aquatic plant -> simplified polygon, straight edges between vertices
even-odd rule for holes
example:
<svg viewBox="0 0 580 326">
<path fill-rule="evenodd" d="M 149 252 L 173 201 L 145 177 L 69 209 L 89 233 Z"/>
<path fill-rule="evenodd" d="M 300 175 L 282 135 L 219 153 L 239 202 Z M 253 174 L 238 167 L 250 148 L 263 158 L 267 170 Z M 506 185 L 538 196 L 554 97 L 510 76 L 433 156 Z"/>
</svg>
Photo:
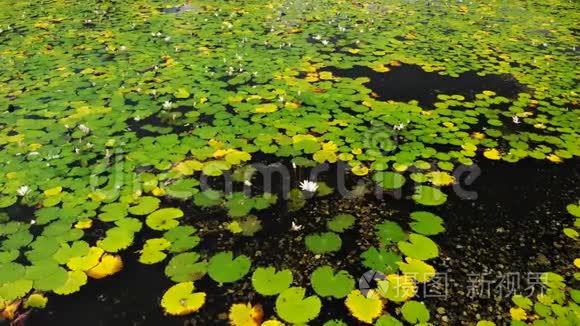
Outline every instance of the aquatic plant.
<svg viewBox="0 0 580 326">
<path fill-rule="evenodd" d="M 348 229 L 352 227 L 355 221 L 355 217 L 353 215 L 349 214 L 339 214 L 327 222 L 327 228 L 332 231 L 339 233 L 341 233 Z"/>
<path fill-rule="evenodd" d="M 339 299 L 347 296 L 354 287 L 354 279 L 347 271 L 339 271 L 335 274 L 331 266 L 321 266 L 314 270 L 310 277 L 310 280 L 312 287 L 319 296 L 324 297 L 333 297 Z"/>
<path fill-rule="evenodd" d="M 178 283 L 169 288 L 163 295 L 161 302 L 161 305 L 167 314 L 172 315 L 185 315 L 197 311 L 205 304 L 206 294 L 201 292 L 194 292 L 195 287 L 193 282 L 185 282 L 181 283 Z"/>
<path fill-rule="evenodd" d="M 305 243 L 307 248 L 311 251 L 316 254 L 322 254 L 326 253 L 333 252 L 340 250 L 342 243 L 340 236 L 335 233 L 331 232 L 324 232 L 322 233 L 306 235 L 305 239 Z"/>
<path fill-rule="evenodd" d="M 379 298 L 377 294 L 371 291 L 365 296 L 358 290 L 354 290 L 346 297 L 345 304 L 354 318 L 366 323 L 371 323 L 382 314 L 384 306 L 384 302 Z"/>
<path fill-rule="evenodd" d="M 305 289 L 300 287 L 291 287 L 280 293 L 276 300 L 276 312 L 285 322 L 296 324 L 304 324 L 316 318 L 320 312 L 321 308 L 321 301 L 316 295 L 305 297 Z"/>
<path fill-rule="evenodd" d="M 225 283 L 234 282 L 245 276 L 248 273 L 251 266 L 251 261 L 246 255 L 240 255 L 234 258 L 233 253 L 231 252 L 222 252 L 215 255 L 209 260 L 208 269 L 208 275 L 214 280 L 219 283 Z"/>
<path fill-rule="evenodd" d="M 289 288 L 293 280 L 292 272 L 290 270 L 286 269 L 276 272 L 276 269 L 273 267 L 258 267 L 254 272 L 252 276 L 252 284 L 255 290 L 259 293 L 266 296 L 276 295 Z"/>
</svg>

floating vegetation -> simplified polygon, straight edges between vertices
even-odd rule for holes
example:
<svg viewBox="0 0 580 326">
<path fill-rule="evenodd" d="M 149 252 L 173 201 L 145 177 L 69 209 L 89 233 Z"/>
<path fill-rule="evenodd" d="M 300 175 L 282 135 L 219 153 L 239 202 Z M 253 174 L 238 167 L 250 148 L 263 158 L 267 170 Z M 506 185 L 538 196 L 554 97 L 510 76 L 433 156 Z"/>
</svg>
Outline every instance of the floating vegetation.
<svg viewBox="0 0 580 326">
<path fill-rule="evenodd" d="M 189 1 L 185 4 L 153 0 L 116 2 L 7 1 L 0 4 L 0 56 L 3 60 L 0 77 L 0 305 L 1 317 L 18 323 L 42 309 L 50 309 L 53 299 L 80 292 L 107 277 L 112 280 L 134 272 L 136 262 L 160 273 L 164 287 L 158 312 L 191 318 L 193 324 L 272 325 L 296 324 L 347 325 L 358 323 L 390 325 L 441 323 L 434 305 L 419 294 L 445 266 L 447 215 L 457 197 L 475 199 L 460 187 L 473 184 L 480 164 L 563 164 L 577 162 L 580 151 L 576 45 L 578 3 L 569 1 L 456 2 L 388 1 Z M 512 325 L 578 324 L 579 293 L 568 284 L 572 278 L 546 271 L 547 294 L 530 298 L 514 295 L 509 313 Z M 577 223 L 562 230 L 569 241 L 579 241 L 579 227 Z M 565 208 L 573 217 L 580 217 L 580 203 L 571 203 Z M 374 275 L 363 289 L 358 281 L 368 269 Z M 493 321 L 471 320 L 487 326 Z"/>
</svg>

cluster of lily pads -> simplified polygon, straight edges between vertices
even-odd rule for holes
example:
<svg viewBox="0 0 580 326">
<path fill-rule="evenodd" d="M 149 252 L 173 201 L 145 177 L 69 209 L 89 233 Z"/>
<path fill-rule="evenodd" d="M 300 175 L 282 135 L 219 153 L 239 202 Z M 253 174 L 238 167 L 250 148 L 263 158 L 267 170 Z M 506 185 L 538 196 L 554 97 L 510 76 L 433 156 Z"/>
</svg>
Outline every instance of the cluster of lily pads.
<svg viewBox="0 0 580 326">
<path fill-rule="evenodd" d="M 353 176 L 367 176 L 388 192 L 400 189 L 411 180 L 415 183 L 413 201 L 423 206 L 443 205 L 448 197 L 440 188 L 456 182 L 451 171 L 460 164 L 470 165 L 483 158 L 514 163 L 524 159 L 548 160 L 556 163 L 579 156 L 575 39 L 574 1 L 527 1 L 538 13 L 528 20 L 529 12 L 516 2 L 487 3 L 388 1 L 192 1 L 187 10 L 165 11 L 166 2 L 150 0 L 115 3 L 90 0 L 81 3 L 20 1 L 0 3 L 0 55 L 3 59 L 0 79 L 0 309 L 11 318 L 22 308 L 46 306 L 47 293 L 65 295 L 78 291 L 89 279 L 106 277 L 122 270 L 121 254 L 142 238 L 144 226 L 159 236 L 140 242 L 139 261 L 147 265 L 168 261 L 164 273 L 177 284 L 166 292 L 161 303 L 168 314 L 189 314 L 203 307 L 206 294 L 195 291 L 194 282 L 207 275 L 219 284 L 235 282 L 252 271 L 251 258 L 226 251 L 205 256 L 194 250 L 202 240 L 194 223 L 180 205 L 188 202 L 199 208 L 219 207 L 231 219 L 223 227 L 234 234 L 251 237 L 263 227 L 255 213 L 285 199 L 290 210 L 299 210 L 309 200 L 300 189 L 293 188 L 284 199 L 268 193 L 250 194 L 202 189 L 203 180 L 218 183 L 219 177 L 229 173 L 236 184 L 251 185 L 254 177 L 250 164 L 267 155 L 305 169 L 321 163 L 346 162 Z M 306 288 L 292 286 L 292 270 L 277 271 L 271 266 L 256 266 L 251 279 L 257 293 L 276 296 L 277 317 L 288 323 L 302 323 L 317 317 L 323 296 L 342 300 L 360 322 L 395 325 L 394 316 L 383 314 L 384 301 L 403 302 L 402 316 L 409 323 L 428 323 L 429 312 L 407 292 L 393 294 L 394 283 L 411 287 L 426 282 L 434 269 L 424 261 L 437 257 L 439 249 L 429 237 L 443 231 L 442 220 L 431 212 L 412 212 L 408 232 L 391 220 L 375 226 L 380 246 L 368 248 L 361 258 L 362 264 L 388 276 L 367 296 L 352 288 L 352 276 L 326 265 L 310 275 L 314 294 L 306 297 Z M 438 94 L 435 103 L 389 101 L 371 90 L 368 77 L 341 77 L 331 71 L 363 67 L 385 74 L 402 65 L 417 65 L 426 72 L 461 78 L 464 71 L 510 76 L 520 91 L 515 97 L 485 89 L 471 94 Z M 342 243 L 341 233 L 355 226 L 355 217 L 341 214 L 328 221 L 326 229 L 304 236 L 304 246 L 316 256 L 339 251 Z M 261 319 L 259 307 L 242 303 L 231 308 L 231 322 L 241 325 Z M 333 191 L 321 182 L 315 192 L 322 196 Z M 104 227 L 105 232 L 95 237 L 93 230 Z"/>
<path fill-rule="evenodd" d="M 305 324 L 317 318 L 322 308 L 321 298 L 328 300 L 342 300 L 352 315 L 361 322 L 372 323 L 376 320 L 376 325 L 403 325 L 400 321 L 385 311 L 385 303 L 402 304 L 401 311 L 403 319 L 412 324 L 426 324 L 430 318 L 430 313 L 423 303 L 411 299 L 416 295 L 418 284 L 426 283 L 435 276 L 435 269 L 424 261 L 438 257 L 438 246 L 428 237 L 444 231 L 443 220 L 434 214 L 423 211 L 411 213 L 410 232 L 405 232 L 396 222 L 388 221 L 376 227 L 376 236 L 380 244 L 380 248 L 371 247 L 363 255 L 363 266 L 387 276 L 376 279 L 377 287 L 366 289 L 365 294 L 355 287 L 355 278 L 346 270 L 335 270 L 332 266 L 324 265 L 314 269 L 309 278 L 313 295 L 307 295 L 307 288 L 292 285 L 294 280 L 292 270 L 287 268 L 279 270 L 272 266 L 253 267 L 250 257 L 243 255 L 236 256 L 230 251 L 217 253 L 207 261 L 200 261 L 200 255 L 194 252 L 182 253 L 173 257 L 166 268 L 166 274 L 177 283 L 164 294 L 161 303 L 167 314 L 178 315 L 188 314 L 198 310 L 204 305 L 206 293 L 196 292 L 194 282 L 207 273 L 211 279 L 220 284 L 236 282 L 245 277 L 252 271 L 251 283 L 255 291 L 264 297 L 276 296 L 275 307 L 277 315 L 282 321 L 292 324 Z M 331 231 L 317 235 L 305 236 L 305 246 L 317 256 L 340 250 L 340 233 L 354 226 L 356 218 L 349 214 L 340 214 L 326 222 Z M 263 323 L 263 311 L 260 304 L 236 303 L 230 308 L 229 317 L 232 325 L 283 325 L 279 320 L 271 318 Z M 346 325 L 344 321 L 337 319 L 326 322 L 326 325 Z"/>
</svg>

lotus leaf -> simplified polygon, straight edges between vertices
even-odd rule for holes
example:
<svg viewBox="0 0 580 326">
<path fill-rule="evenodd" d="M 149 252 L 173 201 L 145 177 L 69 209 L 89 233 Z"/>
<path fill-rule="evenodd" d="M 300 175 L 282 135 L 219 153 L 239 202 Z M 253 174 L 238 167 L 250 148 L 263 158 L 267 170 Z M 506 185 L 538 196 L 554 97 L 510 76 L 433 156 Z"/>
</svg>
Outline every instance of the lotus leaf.
<svg viewBox="0 0 580 326">
<path fill-rule="evenodd" d="M 404 319 L 410 323 L 414 324 L 418 324 L 427 323 L 430 318 L 430 314 L 429 311 L 422 302 L 413 301 L 413 300 L 405 303 L 401 309 L 402 314 Z"/>
<path fill-rule="evenodd" d="M 416 221 L 409 223 L 410 227 L 416 232 L 425 235 L 434 235 L 443 232 L 445 229 L 442 224 L 443 224 L 443 220 L 438 216 L 432 213 L 423 211 L 417 211 L 410 214 L 411 219 Z"/>
<path fill-rule="evenodd" d="M 120 271 L 123 267 L 123 263 L 121 257 L 117 255 L 104 254 L 101 258 L 100 262 L 94 267 L 86 271 L 86 274 L 90 277 L 96 279 L 100 279 L 114 274 Z"/>
<path fill-rule="evenodd" d="M 323 233 L 315 234 L 311 234 L 305 237 L 305 243 L 307 248 L 311 251 L 316 254 L 321 254 L 338 251 L 340 250 L 342 244 L 342 240 L 336 233 L 330 232 L 325 232 Z"/>
<path fill-rule="evenodd" d="M 41 309 L 45 308 L 46 305 L 49 299 L 41 294 L 35 293 L 29 296 L 24 303 L 24 307 L 27 308 L 36 308 Z"/>
<path fill-rule="evenodd" d="M 402 188 L 401 187 L 405 184 L 406 180 L 401 174 L 393 172 L 378 172 L 373 176 L 373 180 L 377 182 L 382 188 L 390 190 Z"/>
<path fill-rule="evenodd" d="M 179 316 L 186 315 L 198 311 L 205 303 L 206 294 L 201 292 L 197 293 L 193 292 L 195 288 L 193 282 L 182 282 L 174 285 L 167 290 L 162 297 L 161 304 L 167 314 Z"/>
<path fill-rule="evenodd" d="M 340 271 L 335 274 L 331 266 L 323 266 L 316 269 L 311 275 L 310 279 L 313 288 L 320 297 L 333 297 L 339 299 L 347 296 L 354 287 L 354 279 L 347 271 Z"/>
<path fill-rule="evenodd" d="M 158 198 L 147 196 L 145 196 L 138 199 L 137 205 L 133 206 L 128 209 L 128 212 L 134 215 L 147 215 L 153 212 L 159 208 L 160 201 Z"/>
<path fill-rule="evenodd" d="M 405 258 L 406 263 L 402 262 L 398 263 L 401 271 L 406 275 L 413 277 L 416 281 L 420 283 L 424 283 L 432 279 L 435 275 L 435 269 L 430 265 L 420 260 L 414 259 L 410 257 Z"/>
<path fill-rule="evenodd" d="M 398 242 L 398 246 L 402 253 L 409 257 L 420 260 L 427 260 L 438 256 L 439 252 L 437 245 L 430 239 L 422 235 L 411 233 L 409 236 L 409 242 L 404 241 Z"/>
<path fill-rule="evenodd" d="M 387 275 L 385 280 L 378 280 L 377 283 L 378 288 L 377 289 L 379 294 L 383 297 L 391 301 L 398 302 L 402 302 L 408 300 L 416 294 L 417 288 L 413 280 L 410 276 L 404 275 L 391 274 Z"/>
<path fill-rule="evenodd" d="M 167 256 L 167 254 L 163 252 L 171 246 L 171 242 L 163 238 L 148 239 L 143 246 L 143 248 L 140 252 L 139 262 L 146 264 L 154 264 L 159 262 L 165 259 Z"/>
<path fill-rule="evenodd" d="M 258 267 L 254 272 L 252 276 L 252 283 L 256 291 L 261 294 L 265 296 L 269 296 L 278 294 L 283 291 L 290 287 L 293 280 L 292 272 L 290 270 L 286 269 L 276 272 L 276 269 L 273 267 Z"/>
<path fill-rule="evenodd" d="M 251 263 L 250 259 L 243 255 L 238 256 L 234 259 L 233 253 L 228 251 L 219 253 L 214 256 L 209 260 L 208 271 L 209 276 L 215 281 L 219 283 L 228 283 L 237 281 L 246 275 L 250 269 Z"/>
<path fill-rule="evenodd" d="M 413 198 L 417 203 L 427 206 L 436 206 L 441 205 L 446 202 L 448 196 L 439 189 L 427 186 L 418 186 L 415 191 Z"/>
<path fill-rule="evenodd" d="M 193 252 L 189 252 L 176 255 L 169 262 L 165 268 L 165 273 L 173 282 L 180 282 L 195 281 L 201 279 L 207 272 L 207 261 L 200 261 L 200 255 Z"/>
<path fill-rule="evenodd" d="M 374 270 L 385 274 L 389 274 L 397 272 L 399 268 L 398 264 L 401 260 L 401 257 L 394 252 L 388 251 L 383 248 L 376 249 L 375 247 L 371 247 L 360 256 L 363 260 L 363 265 Z"/>
<path fill-rule="evenodd" d="M 329 221 L 327 223 L 327 228 L 332 231 L 340 233 L 344 232 L 347 229 L 351 228 L 355 221 L 355 217 L 353 215 L 349 214 L 339 214 Z"/>
<path fill-rule="evenodd" d="M 292 287 L 283 291 L 276 299 L 276 312 L 285 322 L 296 324 L 304 324 L 316 318 L 320 312 L 322 306 L 320 299 L 316 296 L 305 297 L 305 289 L 300 287 Z"/>
<path fill-rule="evenodd" d="M 402 325 L 404 324 L 394 317 L 390 315 L 383 315 L 375 322 L 375 326 L 404 326 Z"/>
<path fill-rule="evenodd" d="M 381 244 L 386 245 L 392 243 L 401 241 L 406 239 L 406 234 L 400 226 L 396 222 L 388 221 L 383 222 L 383 223 L 376 225 L 375 229 L 380 240 Z"/>
<path fill-rule="evenodd" d="M 228 315 L 231 325 L 238 326 L 260 326 L 262 319 L 263 315 L 263 311 L 260 305 L 253 306 L 249 303 L 247 304 L 235 304 L 231 307 Z"/>
<path fill-rule="evenodd" d="M 352 315 L 352 316 L 361 321 L 370 324 L 383 313 L 384 302 L 372 291 L 368 291 L 370 292 L 365 296 L 358 290 L 353 290 L 347 297 L 345 301 L 346 306 Z"/>
<path fill-rule="evenodd" d="M 156 211 L 147 216 L 146 223 L 151 229 L 156 230 L 168 230 L 174 228 L 179 225 L 178 219 L 183 217 L 183 213 L 180 209 L 176 208 L 164 208 Z"/>
</svg>

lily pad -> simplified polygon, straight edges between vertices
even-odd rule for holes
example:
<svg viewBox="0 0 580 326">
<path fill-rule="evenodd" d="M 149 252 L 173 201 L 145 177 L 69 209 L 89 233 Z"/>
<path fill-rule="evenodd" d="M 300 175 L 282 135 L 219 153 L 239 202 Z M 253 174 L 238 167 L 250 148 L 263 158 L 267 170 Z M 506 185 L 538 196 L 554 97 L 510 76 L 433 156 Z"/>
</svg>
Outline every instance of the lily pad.
<svg viewBox="0 0 580 326">
<path fill-rule="evenodd" d="M 156 211 L 147 216 L 146 223 L 151 229 L 156 230 L 168 230 L 176 227 L 179 225 L 179 221 L 176 220 L 180 218 L 184 215 L 180 209 L 176 208 L 164 208 Z"/>
<path fill-rule="evenodd" d="M 219 253 L 214 256 L 209 260 L 208 271 L 209 276 L 215 281 L 219 283 L 229 283 L 237 281 L 246 275 L 249 271 L 251 264 L 251 262 L 249 258 L 243 255 L 238 256 L 234 260 L 233 253 L 228 251 Z"/>
<path fill-rule="evenodd" d="M 322 254 L 326 253 L 339 251 L 342 245 L 342 241 L 340 237 L 336 233 L 330 232 L 325 232 L 323 233 L 306 235 L 305 239 L 305 243 L 307 248 L 311 251 L 316 254 Z"/>
<path fill-rule="evenodd" d="M 286 269 L 276 272 L 276 269 L 273 267 L 260 267 L 255 270 L 252 276 L 252 283 L 256 291 L 261 294 L 267 296 L 276 295 L 289 288 L 293 280 L 292 272 L 290 270 Z"/>
<path fill-rule="evenodd" d="M 316 318 L 320 312 L 321 308 L 321 300 L 316 296 L 305 297 L 305 289 L 300 287 L 292 287 L 285 290 L 276 298 L 276 312 L 285 322 L 296 324 L 305 324 Z"/>
<path fill-rule="evenodd" d="M 311 275 L 310 280 L 313 288 L 320 297 L 333 297 L 337 299 L 344 298 L 351 292 L 354 287 L 355 282 L 352 276 L 347 271 L 340 271 L 335 274 L 331 266 L 323 266 L 314 270 L 314 271 Z"/>
</svg>

